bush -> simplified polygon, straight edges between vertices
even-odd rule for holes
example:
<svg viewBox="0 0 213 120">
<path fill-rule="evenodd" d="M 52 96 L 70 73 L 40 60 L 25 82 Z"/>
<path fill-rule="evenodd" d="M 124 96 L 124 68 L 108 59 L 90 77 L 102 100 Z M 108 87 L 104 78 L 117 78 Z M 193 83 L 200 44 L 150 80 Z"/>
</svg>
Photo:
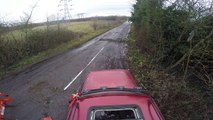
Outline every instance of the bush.
<svg viewBox="0 0 213 120">
<path fill-rule="evenodd" d="M 149 56 L 153 64 L 151 70 L 142 68 L 136 69 L 138 71 L 144 71 L 143 75 L 148 78 L 144 78 L 142 82 L 149 88 L 157 98 L 161 109 L 167 119 L 213 119 L 212 112 L 213 114 L 212 108 L 213 94 L 212 92 L 213 76 L 213 23 L 212 8 L 213 4 L 209 1 L 197 0 L 199 1 L 189 0 L 179 0 L 175 1 L 163 0 L 137 0 L 136 4 L 133 6 L 134 10 L 130 19 L 133 23 L 133 27 L 134 39 L 136 39 L 136 44 L 140 51 L 142 53 Z M 169 77 L 165 78 L 167 73 L 166 70 L 173 76 L 178 78 L 177 80 Z M 157 68 L 164 68 L 163 72 Z M 151 75 L 157 76 L 156 79 Z M 137 73 L 138 76 L 143 73 Z M 152 75 L 147 73 L 153 73 Z M 140 66 L 136 64 L 135 66 Z M 176 114 L 177 111 L 180 112 Z"/>
<path fill-rule="evenodd" d="M 28 57 L 39 53 L 39 52 L 44 51 L 57 46 L 62 43 L 67 42 L 74 39 L 74 38 L 78 37 L 78 33 L 74 33 L 71 31 L 66 30 L 62 30 L 58 31 L 59 30 L 50 29 L 52 30 L 44 31 L 46 30 L 36 31 L 32 31 L 28 33 L 28 37 L 26 40 L 18 39 L 11 39 L 7 37 L 5 38 L 0 39 L 0 68 L 6 68 L 19 60 L 24 58 L 28 56 Z"/>
<path fill-rule="evenodd" d="M 188 75 L 189 76 L 194 75 L 203 81 L 207 85 L 212 82 L 213 74 L 212 64 L 213 56 L 213 21 L 213 17 L 209 8 L 208 4 L 193 3 L 193 1 L 181 1 L 170 4 L 165 0 L 161 1 L 157 0 L 137 0 L 137 2 L 134 6 L 134 11 L 133 11 L 131 19 L 133 23 L 133 28 L 137 42 L 137 46 L 141 49 L 141 51 L 147 52 L 152 55 L 155 60 L 163 65 L 169 69 L 178 68 L 179 71 L 184 73 L 184 76 Z"/>
</svg>

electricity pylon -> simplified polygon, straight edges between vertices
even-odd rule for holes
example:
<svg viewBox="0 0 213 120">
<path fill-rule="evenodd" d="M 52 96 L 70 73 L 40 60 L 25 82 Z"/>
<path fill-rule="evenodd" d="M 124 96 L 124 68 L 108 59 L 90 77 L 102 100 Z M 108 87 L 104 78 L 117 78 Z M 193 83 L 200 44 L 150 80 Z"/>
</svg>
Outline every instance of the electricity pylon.
<svg viewBox="0 0 213 120">
<path fill-rule="evenodd" d="M 71 19 L 71 14 L 70 13 L 72 4 L 71 6 L 71 0 L 60 0 L 58 6 L 60 10 L 61 13 L 62 11 L 63 16 L 63 20 L 66 20 Z"/>
<path fill-rule="evenodd" d="M 79 19 L 80 19 L 84 18 L 84 14 L 86 13 L 78 13 L 77 15 Z"/>
</svg>

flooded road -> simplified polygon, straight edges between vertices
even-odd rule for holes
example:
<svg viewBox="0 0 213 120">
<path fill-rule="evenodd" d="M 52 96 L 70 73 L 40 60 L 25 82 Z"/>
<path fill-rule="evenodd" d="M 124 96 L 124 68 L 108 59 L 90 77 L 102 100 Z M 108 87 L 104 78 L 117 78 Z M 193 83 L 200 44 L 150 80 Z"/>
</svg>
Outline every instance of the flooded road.
<svg viewBox="0 0 213 120">
<path fill-rule="evenodd" d="M 43 117 L 49 115 L 53 117 L 53 120 L 64 120 L 66 119 L 69 107 L 69 102 L 71 94 L 75 93 L 78 88 L 82 85 L 88 73 L 91 71 L 107 69 L 128 69 L 128 65 L 126 55 L 127 50 L 127 46 L 123 40 L 123 38 L 127 37 L 130 27 L 130 23 L 125 23 L 120 26 L 109 31 L 97 37 L 83 45 L 79 47 L 66 52 L 62 54 L 43 61 L 36 64 L 22 72 L 16 75 L 12 76 L 0 81 L 0 90 L 8 94 L 15 99 L 14 107 L 10 107 L 6 109 L 6 120 L 38 120 Z"/>
</svg>

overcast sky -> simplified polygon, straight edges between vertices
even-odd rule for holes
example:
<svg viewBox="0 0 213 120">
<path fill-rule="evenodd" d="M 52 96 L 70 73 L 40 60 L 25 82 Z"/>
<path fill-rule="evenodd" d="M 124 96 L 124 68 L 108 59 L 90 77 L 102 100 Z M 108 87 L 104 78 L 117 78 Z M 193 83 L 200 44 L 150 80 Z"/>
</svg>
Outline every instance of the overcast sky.
<svg viewBox="0 0 213 120">
<path fill-rule="evenodd" d="M 119 15 L 125 15 L 130 16 L 131 14 L 132 4 L 134 4 L 136 0 L 73 0 L 71 1 L 72 7 L 70 8 L 72 8 L 71 12 L 72 18 L 77 18 L 76 14 L 81 13 L 85 13 L 85 17 L 94 16 L 98 16 Z M 29 12 L 29 11 L 32 7 L 38 0 L 0 0 L 0 15 L 1 19 L 2 17 L 6 18 L 7 22 L 9 20 L 15 21 L 13 20 L 20 20 L 20 16 L 24 16 L 23 12 Z M 35 22 L 45 21 L 47 15 L 49 16 L 53 15 L 57 15 L 57 14 L 61 8 L 58 7 L 59 3 L 60 0 L 39 0 L 38 4 L 34 11 L 33 18 L 32 16 L 32 21 Z"/>
</svg>

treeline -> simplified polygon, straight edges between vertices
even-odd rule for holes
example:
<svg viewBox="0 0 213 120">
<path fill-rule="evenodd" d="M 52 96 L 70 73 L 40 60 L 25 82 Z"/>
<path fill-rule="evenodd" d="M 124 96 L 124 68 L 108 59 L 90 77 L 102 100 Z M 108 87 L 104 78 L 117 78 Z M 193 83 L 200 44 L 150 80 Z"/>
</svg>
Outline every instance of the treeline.
<svg viewBox="0 0 213 120">
<path fill-rule="evenodd" d="M 58 20 L 54 19 L 44 22 L 38 23 L 33 23 L 29 25 L 31 28 L 39 26 L 48 25 L 46 24 L 51 25 L 55 25 L 59 23 L 61 24 L 66 23 L 74 22 L 78 22 L 91 21 L 95 19 L 98 20 L 100 20 L 105 21 L 103 20 L 111 21 L 115 21 L 120 22 L 118 21 L 122 22 L 128 19 L 128 17 L 126 16 L 97 16 L 95 17 L 80 18 L 78 19 L 62 20 Z M 22 23 L 24 22 L 10 23 L 4 23 L 0 22 L 0 31 L 2 27 L 4 30 L 5 32 L 16 30 L 22 29 L 22 28 L 26 26 Z M 6 28 L 8 30 L 6 31 L 5 30 Z"/>
<path fill-rule="evenodd" d="M 196 76 L 204 84 L 208 86 L 213 85 L 213 15 L 212 17 L 213 9 L 213 2 L 204 0 L 178 0 L 174 1 L 168 0 L 137 0 L 137 3 L 133 6 L 134 10 L 132 13 L 132 17 L 130 18 L 133 23 L 135 36 L 137 41 L 137 46 L 144 52 L 149 53 L 154 59 L 158 63 L 162 63 L 161 65 L 165 66 L 169 70 L 179 70 L 184 77 L 189 76 Z"/>
</svg>

